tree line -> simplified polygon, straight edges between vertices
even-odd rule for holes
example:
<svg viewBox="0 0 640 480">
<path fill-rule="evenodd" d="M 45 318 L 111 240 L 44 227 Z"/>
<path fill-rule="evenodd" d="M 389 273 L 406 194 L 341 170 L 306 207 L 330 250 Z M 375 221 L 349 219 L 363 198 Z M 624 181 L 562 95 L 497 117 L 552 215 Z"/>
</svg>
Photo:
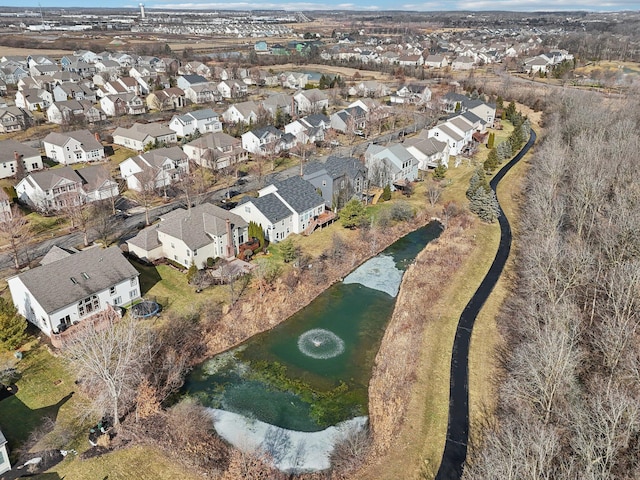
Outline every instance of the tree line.
<svg viewBox="0 0 640 480">
<path fill-rule="evenodd" d="M 545 118 L 547 132 L 533 159 L 526 181 L 516 254 L 515 286 L 498 319 L 506 347 L 499 352 L 503 374 L 496 388 L 500 394 L 495 415 L 483 425 L 482 440 L 472 446 L 464 478 L 608 479 L 638 478 L 640 470 L 637 460 L 640 443 L 640 238 L 638 234 L 640 190 L 634 180 L 640 159 L 638 99 L 587 101 L 579 91 L 549 99 L 551 107 Z"/>
</svg>

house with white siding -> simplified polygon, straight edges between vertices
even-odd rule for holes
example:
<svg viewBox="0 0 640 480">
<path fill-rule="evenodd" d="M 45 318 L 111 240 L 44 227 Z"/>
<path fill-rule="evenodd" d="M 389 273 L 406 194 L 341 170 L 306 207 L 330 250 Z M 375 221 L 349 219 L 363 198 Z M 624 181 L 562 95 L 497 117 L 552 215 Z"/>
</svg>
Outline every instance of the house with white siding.
<svg viewBox="0 0 640 480">
<path fill-rule="evenodd" d="M 247 124 L 256 122 L 261 108 L 254 101 L 247 101 L 231 105 L 222 115 L 224 122 L 233 124 L 236 123 L 242 123 Z"/>
<path fill-rule="evenodd" d="M 266 186 L 258 191 L 258 197 L 245 196 L 240 201 L 231 211 L 241 216 L 247 223 L 253 221 L 260 225 L 265 233 L 265 237 L 271 242 L 278 242 L 284 240 L 292 233 L 302 234 L 308 226 L 324 212 L 325 203 L 323 197 L 319 195 L 314 186 L 299 176 L 295 176 L 288 179 Z"/>
<path fill-rule="evenodd" d="M 142 151 L 149 145 L 159 145 L 163 144 L 166 146 L 177 143 L 176 133 L 167 126 L 157 123 L 151 123 L 145 124 L 135 123 L 129 128 L 117 127 L 113 134 L 113 143 L 120 145 L 133 150 Z"/>
<path fill-rule="evenodd" d="M 203 167 L 214 170 L 218 170 L 237 165 L 248 160 L 248 152 L 242 146 L 241 140 L 231 136 L 223 132 L 214 132 L 202 136 L 184 145 L 183 150 L 190 160 Z"/>
<path fill-rule="evenodd" d="M 188 268 L 193 264 L 199 269 L 207 267 L 207 258 L 234 258 L 239 252 L 239 246 L 248 240 L 248 224 L 241 216 L 209 203 L 205 203 L 189 209 L 180 208 L 162 216 L 159 223 L 141 230 L 137 235 L 126 241 L 130 252 L 141 258 L 151 261 L 163 258 L 170 259 Z"/>
<path fill-rule="evenodd" d="M 131 93 L 120 93 L 122 94 L 108 95 L 100 99 L 100 106 L 107 116 L 135 115 L 144 114 L 146 111 L 144 101 L 138 95 Z"/>
<path fill-rule="evenodd" d="M 370 184 L 376 185 L 382 187 L 389 185 L 392 191 L 403 188 L 407 182 L 415 181 L 418 176 L 418 168 L 419 162 L 407 148 L 401 144 L 395 144 L 387 147 L 382 145 L 370 144 L 365 152 L 365 165 L 368 171 L 368 177 Z"/>
<path fill-rule="evenodd" d="M 182 179 L 183 176 L 189 172 L 189 162 L 186 154 L 179 147 L 175 146 L 173 147 L 155 149 L 143 154 L 128 158 L 119 165 L 122 178 L 126 180 L 129 189 L 140 191 L 144 188 L 147 181 L 153 180 L 155 188 L 161 188 L 177 182 Z"/>
<path fill-rule="evenodd" d="M 403 144 L 408 151 L 419 161 L 418 168 L 425 171 L 430 168 L 434 168 L 441 164 L 448 168 L 450 147 L 448 143 L 437 139 L 434 137 L 428 137 L 428 131 L 422 130 L 419 135 L 404 140 Z"/>
<path fill-rule="evenodd" d="M 85 129 L 62 133 L 54 132 L 47 135 L 43 141 L 46 156 L 53 160 L 65 165 L 82 162 L 98 161 L 105 158 L 104 148 L 96 136 Z"/>
<path fill-rule="evenodd" d="M 196 130 L 202 134 L 210 132 L 222 132 L 222 125 L 219 115 L 211 109 L 203 109 L 190 112 L 183 115 L 175 115 L 171 120 L 168 127 L 175 132 L 177 136 L 183 137 L 194 134 Z"/>
<path fill-rule="evenodd" d="M 56 247 L 52 255 L 46 255 L 41 265 L 7 279 L 13 303 L 20 314 L 49 337 L 54 336 L 114 306 L 129 304 L 140 298 L 139 272 L 126 260 L 118 246 L 113 246 L 106 249 L 94 247 L 75 253 Z"/>
<path fill-rule="evenodd" d="M 43 165 L 40 152 L 39 150 L 12 139 L 0 141 L 0 178 L 6 178 L 14 176 L 18 173 L 18 162 L 22 162 L 24 167 L 24 172 L 30 172 L 42 169 Z"/>
</svg>

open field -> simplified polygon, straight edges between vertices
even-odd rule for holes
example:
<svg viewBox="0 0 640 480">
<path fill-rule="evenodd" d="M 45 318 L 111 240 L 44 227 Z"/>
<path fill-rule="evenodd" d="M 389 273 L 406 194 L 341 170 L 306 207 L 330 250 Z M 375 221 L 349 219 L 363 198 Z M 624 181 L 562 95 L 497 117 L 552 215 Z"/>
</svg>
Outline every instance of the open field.
<svg viewBox="0 0 640 480">
<path fill-rule="evenodd" d="M 34 55 L 34 48 L 27 48 L 11 47 L 2 45 L 0 48 L 2 55 L 11 56 L 24 56 L 25 58 L 29 55 Z M 51 57 L 58 58 L 67 55 L 73 54 L 73 50 L 38 48 L 37 51 L 38 55 L 53 56 Z"/>
<path fill-rule="evenodd" d="M 320 73 L 335 74 L 339 74 L 346 80 L 352 80 L 356 72 L 360 76 L 359 80 L 369 80 L 390 81 L 393 79 L 388 74 L 376 71 L 362 70 L 346 67 L 332 66 L 317 64 L 311 64 L 302 66 L 289 63 L 290 64 L 276 65 L 269 67 L 275 71 L 285 71 L 289 70 L 298 71 L 316 71 Z"/>
</svg>

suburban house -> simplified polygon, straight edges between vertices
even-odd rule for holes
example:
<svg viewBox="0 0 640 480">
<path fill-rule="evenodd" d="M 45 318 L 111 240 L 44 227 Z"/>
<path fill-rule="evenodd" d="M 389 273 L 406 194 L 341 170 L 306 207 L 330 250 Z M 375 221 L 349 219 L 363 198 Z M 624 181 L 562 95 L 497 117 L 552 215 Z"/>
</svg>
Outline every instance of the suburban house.
<svg viewBox="0 0 640 480">
<path fill-rule="evenodd" d="M 465 138 L 458 130 L 451 127 L 448 122 L 444 122 L 428 130 L 428 138 L 435 138 L 440 141 L 445 142 L 450 146 L 450 155 L 456 156 L 461 153 L 466 145 Z"/>
<path fill-rule="evenodd" d="M 424 67 L 439 68 L 443 68 L 448 66 L 448 61 L 445 55 L 439 54 L 430 54 L 425 58 L 424 63 Z"/>
<path fill-rule="evenodd" d="M 213 102 L 219 100 L 221 96 L 216 87 L 210 83 L 204 83 L 202 84 L 198 84 L 192 85 L 184 89 L 185 94 L 185 98 L 195 104 L 200 104 Z"/>
<path fill-rule="evenodd" d="M 379 82 L 375 80 L 370 80 L 366 81 L 362 81 L 355 85 L 349 89 L 349 94 L 351 95 L 363 97 L 383 97 L 387 96 L 391 93 L 389 87 L 383 83 Z"/>
<path fill-rule="evenodd" d="M 150 188 L 160 188 L 165 187 L 180 180 L 183 176 L 189 172 L 189 162 L 186 154 L 179 147 L 175 146 L 167 148 L 158 148 L 137 156 L 128 158 L 119 165 L 122 178 L 126 180 L 128 188 L 133 190 L 140 191 Z"/>
<path fill-rule="evenodd" d="M 278 242 L 283 240 L 291 233 L 303 233 L 307 227 L 312 227 L 315 220 L 323 214 L 325 207 L 325 201 L 317 192 L 313 185 L 299 176 L 295 176 L 267 186 L 258 191 L 258 197 L 244 196 L 237 206 L 230 211 L 239 215 L 247 222 L 254 221 L 264 230 L 266 238 L 271 242 Z"/>
<path fill-rule="evenodd" d="M 210 82 L 204 77 L 200 75 L 194 74 L 188 74 L 182 75 L 177 77 L 176 84 L 177 87 L 185 91 L 190 87 L 199 84 L 206 84 Z"/>
<path fill-rule="evenodd" d="M 96 94 L 95 92 L 83 84 L 71 82 L 64 82 L 55 86 L 52 91 L 53 95 L 53 100 L 57 102 L 69 100 L 75 100 L 79 101 L 86 100 L 93 102 L 97 102 Z"/>
<path fill-rule="evenodd" d="M 146 111 L 144 102 L 138 95 L 131 93 L 121 93 L 123 94 L 107 95 L 100 100 L 100 106 L 107 116 L 135 115 L 144 114 Z"/>
<path fill-rule="evenodd" d="M 423 105 L 431 100 L 432 92 L 427 86 L 414 84 L 401 86 L 390 98 L 390 102 L 401 104 L 405 103 Z"/>
<path fill-rule="evenodd" d="M 6 178 L 14 176 L 18 173 L 18 162 L 22 162 L 24 168 L 24 172 L 30 172 L 42 169 L 43 165 L 39 150 L 14 140 L 8 140 L 0 141 L 0 178 Z"/>
<path fill-rule="evenodd" d="M 106 249 L 94 247 L 75 253 L 54 246 L 39 266 L 9 278 L 8 283 L 13 302 L 19 313 L 48 336 L 52 337 L 83 321 L 113 306 L 128 304 L 140 298 L 139 272 L 126 260 L 118 246 L 113 246 Z"/>
<path fill-rule="evenodd" d="M 47 135 L 43 141 L 46 156 L 51 159 L 65 165 L 82 162 L 98 161 L 105 158 L 105 154 L 104 147 L 95 135 L 85 129 L 62 133 L 53 132 Z"/>
<path fill-rule="evenodd" d="M 279 75 L 279 81 L 281 86 L 285 88 L 296 89 L 303 89 L 306 85 L 309 79 L 309 75 L 305 73 L 299 72 L 284 72 Z"/>
<path fill-rule="evenodd" d="M 183 150 L 190 160 L 203 167 L 214 170 L 218 170 L 244 162 L 248 160 L 248 152 L 242 146 L 242 141 L 223 132 L 214 132 L 202 136 L 182 146 Z"/>
<path fill-rule="evenodd" d="M 40 171 L 29 174 L 16 185 L 16 193 L 19 200 L 40 211 L 53 211 L 80 204 L 115 197 L 119 194 L 118 184 L 112 179 L 108 170 L 105 166 L 95 165 L 75 170 L 70 167 L 65 167 Z"/>
<path fill-rule="evenodd" d="M 327 95 L 324 91 L 317 89 L 312 89 L 308 90 L 303 90 L 298 92 L 294 95 L 295 115 L 302 115 L 316 113 L 320 113 L 329 106 L 329 99 Z"/>
<path fill-rule="evenodd" d="M 7 441 L 4 435 L 0 429 L 0 475 L 10 470 L 11 470 L 11 466 L 7 449 Z"/>
<path fill-rule="evenodd" d="M 190 112 L 183 115 L 175 115 L 171 120 L 168 127 L 175 132 L 177 136 L 182 137 L 194 134 L 197 131 L 202 134 L 210 132 L 222 132 L 222 124 L 219 115 L 211 109 L 203 109 Z"/>
<path fill-rule="evenodd" d="M 153 91 L 147 96 L 146 101 L 147 107 L 150 109 L 162 111 L 167 110 L 173 110 L 183 108 L 186 104 L 186 98 L 185 93 L 182 89 L 175 87 Z"/>
<path fill-rule="evenodd" d="M 207 267 L 207 258 L 231 258 L 239 254 L 239 246 L 248 240 L 248 223 L 238 215 L 209 203 L 205 203 L 189 209 L 180 208 L 162 216 L 160 222 L 142 230 L 134 237 L 126 241 L 130 252 L 140 258 L 151 261 L 163 258 L 171 259 L 187 268 L 193 264 L 199 269 Z"/>
<path fill-rule="evenodd" d="M 473 139 L 472 137 L 475 130 L 473 123 L 464 118 L 461 114 L 451 118 L 446 121 L 447 126 L 463 136 L 465 145 L 470 145 Z"/>
<path fill-rule="evenodd" d="M 321 114 L 313 114 L 300 118 L 284 126 L 285 133 L 292 134 L 297 138 L 298 143 L 311 143 L 324 140 L 325 136 L 325 130 L 331 127 L 331 121 L 328 116 Z"/>
<path fill-rule="evenodd" d="M 33 118 L 31 114 L 27 110 L 14 106 L 12 107 L 8 107 L 0 108 L 0 133 L 8 133 L 27 129 L 31 125 Z"/>
<path fill-rule="evenodd" d="M 366 127 L 367 117 L 367 112 L 358 106 L 354 106 L 338 111 L 331 115 L 331 128 L 344 133 L 352 133 L 358 130 L 362 130 Z"/>
<path fill-rule="evenodd" d="M 190 61 L 181 66 L 179 72 L 185 74 L 190 75 L 194 74 L 200 76 L 207 77 L 211 77 L 212 73 L 211 68 L 207 65 L 199 61 Z"/>
<path fill-rule="evenodd" d="M 261 107 L 253 101 L 247 101 L 232 105 L 222 114 L 224 122 L 232 124 L 239 123 L 249 124 L 257 121 Z"/>
<path fill-rule="evenodd" d="M 293 110 L 292 109 L 294 103 L 293 96 L 282 93 L 275 93 L 270 95 L 262 101 L 262 106 L 272 117 L 275 121 L 278 115 L 291 115 Z"/>
<path fill-rule="evenodd" d="M 46 111 L 48 121 L 60 125 L 68 125 L 76 123 L 96 123 L 107 119 L 104 112 L 98 108 L 94 106 L 87 100 L 80 101 L 76 100 L 66 100 L 68 101 L 53 102 Z"/>
<path fill-rule="evenodd" d="M 147 124 L 135 123 L 129 128 L 117 127 L 113 134 L 113 143 L 124 146 L 132 150 L 143 151 L 147 146 L 162 145 L 168 146 L 177 142 L 176 133 L 168 127 L 157 123 L 149 123 Z"/>
<path fill-rule="evenodd" d="M 223 80 L 217 85 L 217 89 L 221 96 L 226 99 L 235 98 L 246 96 L 248 92 L 247 85 L 243 82 L 239 82 L 236 80 Z"/>
<path fill-rule="evenodd" d="M 271 125 L 263 127 L 242 134 L 242 147 L 249 152 L 260 155 L 276 154 L 288 148 L 291 143 L 295 141 L 295 137 L 291 134 L 286 134 Z M 285 135 L 291 135 L 292 138 L 285 138 Z"/>
<path fill-rule="evenodd" d="M 496 108 L 495 104 L 488 103 L 478 99 L 472 99 L 467 96 L 451 92 L 443 96 L 441 100 L 443 111 L 450 113 L 463 113 L 467 111 L 470 111 L 485 121 L 489 127 L 493 127 L 495 120 Z"/>
<path fill-rule="evenodd" d="M 395 144 L 387 147 L 374 144 L 370 144 L 365 152 L 365 164 L 368 170 L 368 177 L 371 184 L 381 187 L 389 185 L 392 191 L 398 189 L 404 188 L 408 182 L 415 181 L 418 176 L 418 160 L 401 144 Z"/>
<path fill-rule="evenodd" d="M 451 68 L 454 70 L 469 70 L 474 68 L 475 64 L 475 59 L 470 56 L 462 56 L 462 55 L 455 58 L 451 63 Z"/>
<path fill-rule="evenodd" d="M 321 194 L 328 209 L 341 208 L 353 197 L 361 199 L 368 188 L 367 169 L 357 158 L 349 157 L 329 156 L 325 163 L 314 161 L 304 166 L 303 179 L 312 184 Z"/>
<path fill-rule="evenodd" d="M 403 144 L 406 148 L 419 162 L 418 167 L 421 170 L 426 170 L 429 168 L 434 168 L 441 164 L 448 168 L 450 149 L 448 142 L 438 140 L 434 137 L 428 137 L 428 131 L 422 130 L 418 135 L 404 140 Z"/>
<path fill-rule="evenodd" d="M 26 89 L 16 92 L 15 99 L 15 106 L 31 111 L 44 111 L 53 101 L 53 95 L 49 91 L 42 89 Z"/>
</svg>

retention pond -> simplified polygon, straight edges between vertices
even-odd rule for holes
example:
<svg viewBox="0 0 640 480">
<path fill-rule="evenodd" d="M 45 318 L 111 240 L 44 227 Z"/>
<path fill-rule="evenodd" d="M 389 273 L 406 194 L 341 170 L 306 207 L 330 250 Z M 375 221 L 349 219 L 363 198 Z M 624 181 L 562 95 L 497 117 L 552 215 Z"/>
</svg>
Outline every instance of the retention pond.
<svg viewBox="0 0 640 480">
<path fill-rule="evenodd" d="M 260 449 L 282 470 L 292 472 L 321 470 L 329 467 L 329 455 L 335 443 L 354 429 L 361 428 L 366 422 L 368 385 L 376 353 L 393 310 L 404 270 L 430 241 L 438 237 L 441 231 L 441 224 L 433 222 L 398 240 L 377 256 L 367 261 L 338 283 L 329 288 L 309 305 L 275 328 L 253 337 L 240 347 L 207 360 L 193 371 L 183 388 L 186 395 L 198 398 L 203 405 L 210 407 L 218 433 L 237 447 L 251 450 Z"/>
</svg>

